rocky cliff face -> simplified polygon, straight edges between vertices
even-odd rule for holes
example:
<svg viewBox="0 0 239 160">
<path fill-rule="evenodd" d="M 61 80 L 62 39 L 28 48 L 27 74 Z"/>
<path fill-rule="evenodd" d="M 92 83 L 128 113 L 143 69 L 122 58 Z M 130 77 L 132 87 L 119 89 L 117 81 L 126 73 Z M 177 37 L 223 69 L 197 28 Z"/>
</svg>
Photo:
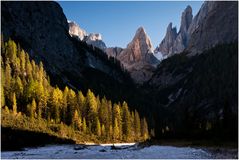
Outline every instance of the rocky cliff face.
<svg viewBox="0 0 239 160">
<path fill-rule="evenodd" d="M 105 44 L 102 39 L 102 35 L 98 33 L 90 33 L 90 34 L 84 37 L 83 42 L 84 40 L 87 44 L 92 45 L 101 49 L 102 49 L 104 52 L 106 48 L 107 48 Z"/>
<path fill-rule="evenodd" d="M 189 55 L 194 55 L 202 52 L 206 49 L 210 48 L 220 43 L 225 43 L 233 41 L 238 39 L 237 36 L 237 27 L 238 29 L 237 21 L 238 23 L 237 14 L 237 2 L 223 2 L 211 1 L 207 1 L 203 3 L 201 8 L 197 14 L 192 21 L 192 10 L 189 5 L 182 14 L 181 19 L 181 24 L 179 32 L 175 40 L 171 32 L 170 27 L 168 27 L 165 38 L 163 39 L 158 48 L 156 48 L 155 52 L 161 52 L 165 57 L 165 55 L 169 56 L 178 53 L 180 53 L 185 50 L 189 51 Z"/>
<path fill-rule="evenodd" d="M 133 39 L 127 46 L 128 47 L 124 49 L 118 48 L 110 48 L 106 50 L 108 56 L 112 56 L 117 58 L 129 72 L 130 73 L 132 78 L 137 82 L 135 83 L 142 83 L 148 80 L 151 76 L 155 68 L 159 61 L 157 59 L 153 54 L 153 48 L 152 44 L 143 27 L 139 27 Z"/>
<path fill-rule="evenodd" d="M 75 37 L 80 40 L 86 42 L 86 43 L 95 47 L 97 47 L 103 50 L 104 52 L 106 48 L 106 46 L 102 39 L 102 35 L 98 33 L 91 33 L 89 34 L 83 29 L 75 22 L 72 21 L 68 21 L 69 29 L 69 34 L 73 37 Z"/>
<path fill-rule="evenodd" d="M 173 53 L 179 53 L 183 51 L 187 46 L 188 42 L 188 30 L 190 25 L 192 21 L 193 16 L 192 13 L 192 8 L 189 6 L 187 6 L 187 7 L 182 14 L 181 19 L 181 24 L 179 32 L 177 37 L 173 45 Z"/>
<path fill-rule="evenodd" d="M 76 22 L 72 21 L 68 21 L 69 29 L 69 33 L 71 36 L 75 36 L 76 37 L 80 39 L 78 40 L 83 40 L 86 35 L 87 37 L 87 33 L 84 29 L 80 28 L 80 27 Z"/>
<path fill-rule="evenodd" d="M 123 48 L 119 47 L 110 47 L 106 49 L 106 52 L 109 57 L 111 57 L 118 58 L 119 54 L 123 51 Z"/>
<path fill-rule="evenodd" d="M 188 30 L 190 25 L 192 21 L 192 8 L 189 6 L 187 6 L 187 7 L 182 14 L 181 19 L 181 25 L 178 34 L 176 28 L 172 28 L 172 24 L 171 22 L 167 28 L 167 29 L 165 37 L 159 45 L 160 46 L 155 49 L 155 53 L 159 53 L 158 52 L 162 53 L 163 56 L 170 56 L 175 53 L 179 53 L 183 51 L 186 47 L 188 42 Z"/>
<path fill-rule="evenodd" d="M 239 40 L 238 39 L 238 2 L 227 2 L 205 1 L 200 10 L 196 16 L 194 18 L 189 28 L 189 38 L 187 50 L 189 53 L 189 55 L 194 55 L 198 53 L 200 53 L 204 50 L 212 47 L 218 44 L 222 43 L 226 43 Z"/>
<path fill-rule="evenodd" d="M 157 46 L 154 52 L 157 54 L 159 52 L 164 56 L 169 55 L 167 54 L 172 54 L 174 51 L 173 46 L 175 41 L 177 37 L 177 31 L 176 27 L 172 28 L 172 23 L 170 23 L 167 28 L 166 34 L 164 38 L 158 47 Z"/>
</svg>

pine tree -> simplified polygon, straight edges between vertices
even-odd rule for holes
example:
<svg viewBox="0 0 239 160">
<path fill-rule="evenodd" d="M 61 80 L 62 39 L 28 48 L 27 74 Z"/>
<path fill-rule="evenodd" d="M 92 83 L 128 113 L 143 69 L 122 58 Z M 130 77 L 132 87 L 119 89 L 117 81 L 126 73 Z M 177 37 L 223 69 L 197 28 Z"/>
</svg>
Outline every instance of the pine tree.
<svg viewBox="0 0 239 160">
<path fill-rule="evenodd" d="M 11 69 L 8 58 L 6 62 L 5 73 L 5 85 L 4 86 L 5 90 L 4 88 L 6 96 L 5 97 L 9 99 L 10 98 L 11 86 L 12 77 L 11 74 Z M 9 104 L 8 102 L 7 106 Z"/>
<path fill-rule="evenodd" d="M 87 110 L 86 108 L 87 118 L 87 122 L 89 123 L 88 126 L 90 131 L 95 132 L 96 128 L 97 112 L 97 103 L 96 98 L 93 92 L 90 91 L 92 90 L 88 90 L 86 100 L 86 104 Z"/>
<path fill-rule="evenodd" d="M 42 116 L 42 112 L 46 109 L 47 105 L 47 102 L 48 98 L 46 90 L 44 90 L 44 88 L 42 84 L 39 84 L 37 92 L 38 100 L 38 106 L 37 110 L 38 118 L 40 119 Z"/>
<path fill-rule="evenodd" d="M 99 119 L 97 117 L 96 124 L 96 132 L 97 136 L 101 136 L 101 125 Z"/>
<path fill-rule="evenodd" d="M 133 111 L 131 113 L 131 133 L 132 137 L 135 137 L 136 133 L 135 135 L 135 120 L 134 122 L 135 118 L 135 115 Z"/>
<path fill-rule="evenodd" d="M 5 78 L 4 79 L 5 75 L 4 77 L 4 70 L 2 66 L 1 69 L 1 107 L 5 106 L 5 94 L 4 90 Z M 2 62 L 2 59 L 1 60 Z"/>
<path fill-rule="evenodd" d="M 4 93 L 5 95 L 3 85 L 1 85 L 1 107 L 5 106 L 5 96 Z"/>
<path fill-rule="evenodd" d="M 135 137 L 137 139 L 139 139 L 141 134 L 141 129 L 140 124 L 141 126 L 140 122 L 141 123 L 139 115 L 137 111 L 135 109 L 135 117 L 134 115 L 135 118 L 134 123 Z"/>
<path fill-rule="evenodd" d="M 68 106 L 67 108 L 68 104 L 68 94 L 69 90 L 67 86 L 66 86 L 63 93 L 62 107 L 61 114 L 61 118 L 64 123 L 67 123 L 67 110 Z"/>
<path fill-rule="evenodd" d="M 49 103 L 49 99 L 50 95 L 48 89 L 44 87 L 44 86 L 43 84 L 44 92 L 44 96 L 42 98 L 42 107 L 40 106 L 43 112 L 43 115 L 42 116 L 46 119 L 48 119 L 48 116 L 50 119 L 50 116 L 48 115 L 50 112 L 49 105 L 50 107 Z"/>
<path fill-rule="evenodd" d="M 12 101 L 13 107 L 12 105 L 13 113 L 15 116 L 17 113 L 17 102 L 15 93 L 14 91 Z"/>
<path fill-rule="evenodd" d="M 36 99 L 38 98 L 37 95 L 38 90 L 37 92 L 38 88 L 38 82 L 33 80 L 32 78 L 26 87 L 24 96 L 27 101 L 30 102 L 31 102 L 33 98 Z"/>
<path fill-rule="evenodd" d="M 9 56 L 9 59 L 11 63 L 11 64 L 15 64 L 16 57 L 17 53 L 17 47 L 15 43 L 15 42 L 10 39 L 7 43 L 6 50 L 6 54 L 8 58 Z"/>
<path fill-rule="evenodd" d="M 122 126 L 122 130 L 124 137 L 124 138 L 126 141 L 130 139 L 131 133 L 131 121 L 130 112 L 129 112 L 127 103 L 125 101 L 123 102 L 122 111 L 122 115 L 123 119 Z"/>
<path fill-rule="evenodd" d="M 22 95 L 24 90 L 22 82 L 20 78 L 20 77 L 17 76 L 17 77 L 14 83 L 14 90 L 16 93 L 17 98 L 20 98 Z"/>
<path fill-rule="evenodd" d="M 147 122 L 145 118 L 144 117 L 141 121 L 141 135 L 143 138 L 145 140 L 149 138 L 148 127 Z"/>
<path fill-rule="evenodd" d="M 96 103 L 97 105 L 96 110 L 98 111 L 101 105 L 101 102 L 98 94 L 96 98 Z"/>
<path fill-rule="evenodd" d="M 84 116 L 85 117 L 86 116 L 85 109 L 85 105 L 86 101 L 85 103 L 86 99 L 81 91 L 79 91 L 78 94 L 78 99 L 79 109 L 81 112 L 83 117 Z"/>
<path fill-rule="evenodd" d="M 101 131 L 101 136 L 104 137 L 105 137 L 106 133 L 104 124 L 102 124 Z"/>
<path fill-rule="evenodd" d="M 83 118 L 83 124 L 82 129 L 83 133 L 86 133 L 87 131 L 87 127 L 86 120 L 87 119 Z"/>
<path fill-rule="evenodd" d="M 114 121 L 113 135 L 113 137 L 114 140 L 119 140 L 120 136 L 120 132 L 118 120 L 119 119 L 115 118 Z"/>
<path fill-rule="evenodd" d="M 30 60 L 32 61 L 30 62 L 32 67 L 32 75 L 34 79 L 37 79 L 37 74 L 33 74 L 36 73 L 37 73 L 36 70 L 36 65 L 34 60 Z"/>
<path fill-rule="evenodd" d="M 79 130 L 81 129 L 81 124 L 82 126 L 81 121 L 81 117 L 79 115 L 77 110 L 75 110 L 73 118 L 72 123 L 74 129 Z"/>
<path fill-rule="evenodd" d="M 35 118 L 36 104 L 35 99 L 33 99 L 31 105 L 29 103 L 27 106 L 28 112 L 28 114 L 32 120 L 33 119 Z"/>
<path fill-rule="evenodd" d="M 112 129 L 113 123 L 113 119 L 112 115 L 113 117 L 112 106 L 112 102 L 109 100 L 107 103 L 108 114 L 107 118 L 107 122 L 105 124 L 106 131 L 108 135 L 109 138 L 112 139 L 113 127 Z M 111 125 L 111 129 L 110 127 Z"/>
<path fill-rule="evenodd" d="M 39 83 L 42 84 L 43 83 L 44 75 L 44 71 L 43 64 L 44 63 L 40 62 L 39 67 Z"/>
<path fill-rule="evenodd" d="M 20 57 L 20 62 L 21 66 L 20 64 L 21 68 L 22 74 L 25 75 L 26 61 L 25 58 L 25 54 L 24 50 L 21 50 Z"/>
<path fill-rule="evenodd" d="M 121 113 L 120 106 L 118 104 L 114 104 L 113 111 L 114 125 L 114 131 L 115 129 L 115 125 L 117 125 L 116 129 L 117 127 L 117 135 L 118 133 L 117 138 L 120 139 L 122 138 L 122 122 Z"/>
<path fill-rule="evenodd" d="M 111 124 L 110 123 L 108 135 L 108 140 L 112 140 L 110 139 L 114 138 L 113 135 L 113 128 Z"/>
<path fill-rule="evenodd" d="M 99 118 L 102 123 L 103 124 L 109 128 L 109 124 L 111 120 L 112 121 L 110 118 L 109 120 L 110 114 L 108 110 L 108 104 L 106 98 L 104 97 L 101 101 L 101 105 L 99 109 L 98 114 Z"/>
<path fill-rule="evenodd" d="M 32 65 L 30 61 L 28 56 L 27 55 L 26 68 L 26 75 L 28 79 L 28 81 L 32 80 L 33 76 L 32 78 Z"/>
<path fill-rule="evenodd" d="M 66 115 L 67 115 L 67 121 L 69 125 L 72 124 L 72 118 L 74 114 L 74 112 L 76 108 L 77 100 L 75 92 L 71 89 L 70 89 L 68 93 L 68 97 L 67 102 L 68 102 Z"/>
<path fill-rule="evenodd" d="M 58 87 L 54 89 L 52 95 L 51 103 L 53 108 L 51 109 L 53 109 L 52 111 L 52 115 L 53 117 L 51 118 L 55 119 L 56 123 L 59 123 L 60 121 L 60 110 L 62 107 L 63 95 L 61 90 Z"/>
</svg>

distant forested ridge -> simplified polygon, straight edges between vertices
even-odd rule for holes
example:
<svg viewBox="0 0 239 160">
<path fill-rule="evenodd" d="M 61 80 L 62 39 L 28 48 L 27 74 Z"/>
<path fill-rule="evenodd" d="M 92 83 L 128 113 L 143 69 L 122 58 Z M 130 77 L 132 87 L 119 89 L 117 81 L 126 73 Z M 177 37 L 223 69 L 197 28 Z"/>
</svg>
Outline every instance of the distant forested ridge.
<svg viewBox="0 0 239 160">
<path fill-rule="evenodd" d="M 136 110 L 131 111 L 125 101 L 112 104 L 112 102 L 104 97 L 100 98 L 97 96 L 89 89 L 85 96 L 81 91 L 75 91 L 66 86 L 64 90 L 54 87 L 50 85 L 50 79 L 46 73 L 42 61 L 38 64 L 33 60 L 30 59 L 28 54 L 18 45 L 11 39 L 3 43 L 3 39 L 2 37 L 1 46 L 1 96 L 2 118 L 2 126 L 12 127 L 49 133 L 64 137 L 71 138 L 77 141 L 88 141 L 90 140 L 100 142 L 142 141 L 148 139 L 149 137 L 148 125 L 146 119 L 140 116 Z M 82 139 L 83 137 L 89 137 L 84 139 Z"/>
</svg>

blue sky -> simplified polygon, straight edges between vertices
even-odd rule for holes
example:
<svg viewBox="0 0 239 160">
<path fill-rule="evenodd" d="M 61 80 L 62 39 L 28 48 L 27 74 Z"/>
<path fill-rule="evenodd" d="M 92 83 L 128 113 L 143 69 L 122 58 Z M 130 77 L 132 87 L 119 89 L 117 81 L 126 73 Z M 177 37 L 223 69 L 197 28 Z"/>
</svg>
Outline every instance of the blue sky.
<svg viewBox="0 0 239 160">
<path fill-rule="evenodd" d="M 78 23 L 80 27 L 84 29 L 89 33 L 101 33 L 103 37 L 103 41 L 106 43 L 107 47 L 112 47 L 117 46 L 125 48 L 132 39 L 138 27 L 143 26 L 145 29 L 147 34 L 149 35 L 154 47 L 159 44 L 165 35 L 167 26 L 170 22 L 179 29 L 180 25 L 181 14 L 188 4 L 192 7 L 193 11 L 193 16 L 195 16 L 201 6 L 203 2 L 201 1 L 154 1 L 146 2 L 140 1 L 136 2 L 132 1 L 131 2 L 123 1 L 100 2 L 94 1 L 61 1 L 58 2 L 61 6 L 68 20 L 72 20 Z"/>
</svg>

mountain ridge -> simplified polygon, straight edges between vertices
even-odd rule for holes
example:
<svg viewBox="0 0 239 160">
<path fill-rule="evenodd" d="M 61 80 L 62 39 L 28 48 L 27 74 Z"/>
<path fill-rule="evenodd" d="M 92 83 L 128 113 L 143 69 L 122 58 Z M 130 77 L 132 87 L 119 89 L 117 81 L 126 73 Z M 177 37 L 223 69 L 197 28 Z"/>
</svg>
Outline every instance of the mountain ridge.
<svg viewBox="0 0 239 160">
<path fill-rule="evenodd" d="M 200 53 L 209 48 L 221 43 L 227 43 L 232 42 L 237 39 L 237 16 L 236 18 L 237 10 L 237 2 L 225 2 L 205 1 L 198 12 L 194 18 L 192 15 L 192 8 L 188 5 L 182 14 L 181 19 L 181 24 L 180 29 L 175 39 L 175 32 L 172 28 L 172 26 L 170 30 L 171 22 L 169 25 L 164 38 L 159 45 L 155 50 L 156 55 L 158 52 L 163 54 L 163 56 L 169 56 L 183 52 L 185 50 L 190 53 L 187 55 L 191 56 Z M 226 11 L 220 14 L 220 10 Z M 221 17 L 220 20 L 217 16 Z M 208 31 L 206 33 L 202 31 Z M 220 27 L 223 26 L 223 28 Z"/>
</svg>

